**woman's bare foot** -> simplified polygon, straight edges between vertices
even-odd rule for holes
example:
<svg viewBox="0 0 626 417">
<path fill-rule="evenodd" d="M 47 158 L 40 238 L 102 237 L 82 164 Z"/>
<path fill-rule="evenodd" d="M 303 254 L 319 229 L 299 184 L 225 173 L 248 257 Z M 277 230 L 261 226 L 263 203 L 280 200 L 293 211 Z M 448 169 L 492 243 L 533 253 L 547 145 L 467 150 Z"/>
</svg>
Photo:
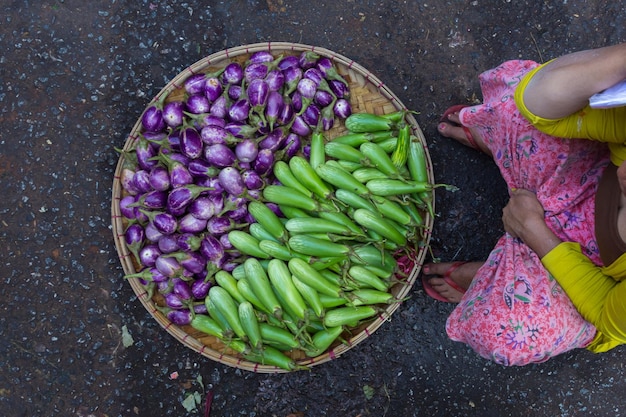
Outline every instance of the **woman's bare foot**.
<svg viewBox="0 0 626 417">
<path fill-rule="evenodd" d="M 484 262 L 468 262 L 464 263 L 454 262 L 448 262 L 446 263 L 433 263 L 425 264 L 422 269 L 424 276 L 424 282 L 428 284 L 436 293 L 448 302 L 459 303 L 465 291 L 470 285 L 479 268 L 483 265 Z M 452 282 L 458 288 L 453 288 L 447 280 Z"/>
<path fill-rule="evenodd" d="M 459 116 L 460 110 L 447 115 L 447 122 L 443 120 L 438 124 L 438 131 L 442 136 L 452 138 L 465 145 L 474 148 L 478 147 L 479 150 L 491 156 L 491 152 L 486 145 L 480 134 L 476 129 L 463 127 L 461 124 Z M 469 138 L 468 135 L 472 135 Z"/>
</svg>

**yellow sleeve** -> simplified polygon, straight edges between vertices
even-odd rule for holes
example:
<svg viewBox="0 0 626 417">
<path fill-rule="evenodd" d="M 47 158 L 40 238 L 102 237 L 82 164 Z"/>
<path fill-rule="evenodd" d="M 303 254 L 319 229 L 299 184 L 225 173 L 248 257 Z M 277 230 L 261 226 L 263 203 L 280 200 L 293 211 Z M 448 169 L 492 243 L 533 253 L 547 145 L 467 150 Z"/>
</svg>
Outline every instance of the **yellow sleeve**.
<svg viewBox="0 0 626 417">
<path fill-rule="evenodd" d="M 542 262 L 547 269 L 559 283 L 583 317 L 595 326 L 600 335 L 596 337 L 596 342 L 602 341 L 609 348 L 626 342 L 626 281 L 617 281 L 612 277 L 604 273 L 602 268 L 596 266 L 582 253 L 578 244 L 564 241 L 542 258 Z M 599 347 L 597 351 L 608 350 Z"/>
<path fill-rule="evenodd" d="M 611 161 L 614 165 L 619 167 L 626 159 L 626 145 L 622 143 L 609 143 L 608 145 L 610 152 L 610 157 Z"/>
</svg>

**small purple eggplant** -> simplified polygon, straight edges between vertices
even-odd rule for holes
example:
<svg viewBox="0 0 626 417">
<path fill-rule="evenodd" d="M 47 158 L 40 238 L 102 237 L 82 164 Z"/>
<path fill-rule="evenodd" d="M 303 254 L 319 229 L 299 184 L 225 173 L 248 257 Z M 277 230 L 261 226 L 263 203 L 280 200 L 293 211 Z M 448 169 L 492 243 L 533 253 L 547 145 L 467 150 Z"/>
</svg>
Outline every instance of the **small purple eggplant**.
<svg viewBox="0 0 626 417">
<path fill-rule="evenodd" d="M 224 189 L 227 193 L 235 196 L 239 196 L 244 192 L 245 188 L 241 175 L 238 169 L 231 166 L 229 166 L 222 169 L 219 174 L 218 177 L 219 182 Z M 259 156 L 261 153 L 259 151 Z M 258 156 L 257 159 L 258 162 Z"/>
<path fill-rule="evenodd" d="M 205 257 L 208 260 L 206 261 L 215 263 L 224 259 L 225 255 L 224 249 L 219 240 L 219 239 L 211 235 L 206 235 L 201 243 L 200 251 L 201 255 Z"/>
<path fill-rule="evenodd" d="M 299 135 L 292 133 L 287 136 L 287 137 L 283 151 L 284 149 L 286 159 L 290 159 L 297 154 L 302 150 L 302 141 Z"/>
<path fill-rule="evenodd" d="M 215 215 L 216 211 L 215 206 L 212 199 L 208 197 L 198 197 L 191 203 L 188 209 L 189 214 L 193 216 L 198 219 L 207 220 Z"/>
<path fill-rule="evenodd" d="M 200 273 L 205 270 L 207 259 L 198 252 L 186 252 L 182 251 L 164 255 L 167 256 L 174 257 L 178 261 L 179 265 L 185 269 L 193 274 Z M 174 287 L 174 291 L 176 291 L 176 287 Z"/>
<path fill-rule="evenodd" d="M 158 161 L 153 158 L 157 155 L 157 150 L 154 144 L 146 139 L 144 135 L 140 135 L 139 139 L 136 143 L 135 148 L 135 154 L 138 166 L 144 170 L 148 170 L 158 164 Z"/>
<path fill-rule="evenodd" d="M 205 160 L 201 158 L 190 161 L 187 166 L 189 173 L 195 178 L 203 178 L 214 177 L 219 173 L 219 169 L 215 168 Z"/>
<path fill-rule="evenodd" d="M 193 281 L 191 285 L 191 291 L 193 296 L 196 300 L 200 300 L 205 299 L 208 294 L 209 290 L 213 285 L 211 281 L 203 279 L 198 279 Z"/>
<path fill-rule="evenodd" d="M 154 190 L 144 194 L 137 200 L 137 206 L 149 209 L 154 210 L 165 208 L 167 200 L 167 192 L 163 191 Z"/>
<path fill-rule="evenodd" d="M 236 140 L 225 128 L 225 126 L 204 126 L 200 132 L 201 139 L 204 143 L 208 145 L 219 144 L 226 144 L 235 142 Z"/>
<path fill-rule="evenodd" d="M 206 78 L 205 74 L 199 74 L 201 73 L 192 75 L 185 80 L 184 84 L 184 88 L 187 94 L 191 95 L 195 95 L 204 93 L 205 86 L 206 82 Z"/>
<path fill-rule="evenodd" d="M 324 79 L 324 76 L 322 72 L 316 68 L 313 67 L 308 69 L 303 73 L 303 77 L 312 80 L 315 84 L 317 89 L 320 85 Z"/>
<path fill-rule="evenodd" d="M 229 102 L 226 97 L 222 95 L 213 102 L 210 109 L 209 114 L 212 116 L 223 119 L 227 117 L 228 113 Z"/>
<path fill-rule="evenodd" d="M 169 189 L 171 185 L 169 173 L 167 169 L 161 165 L 157 165 L 150 171 L 149 176 L 149 180 L 151 187 L 155 190 L 161 191 L 165 191 Z"/>
<path fill-rule="evenodd" d="M 157 244 L 146 244 L 139 252 L 139 262 L 143 265 L 147 267 L 151 267 L 156 266 L 156 260 L 160 257 L 161 253 L 158 248 Z"/>
<path fill-rule="evenodd" d="M 224 83 L 234 85 L 240 85 L 244 77 L 243 67 L 237 62 L 231 62 L 225 67 L 223 72 L 221 76 Z"/>
<path fill-rule="evenodd" d="M 180 137 L 180 144 L 181 152 L 186 156 L 191 159 L 195 159 L 200 157 L 203 153 L 203 142 L 200 135 L 196 129 L 191 127 L 187 127 L 182 130 Z"/>
<path fill-rule="evenodd" d="M 206 96 L 210 103 L 212 103 L 218 99 L 222 95 L 223 91 L 223 87 L 220 81 L 217 77 L 211 77 L 206 79 L 204 91 L 205 96 Z"/>
<path fill-rule="evenodd" d="M 291 130 L 292 132 L 297 134 L 297 135 L 305 137 L 311 134 L 311 129 L 310 127 L 304 120 L 301 115 L 296 115 L 291 126 Z"/>
<path fill-rule="evenodd" d="M 321 90 L 317 90 L 314 97 L 314 103 L 322 108 L 326 107 L 334 103 L 335 98 L 333 94 L 329 92 Z"/>
<path fill-rule="evenodd" d="M 270 91 L 278 92 L 281 91 L 285 83 L 285 77 L 282 71 L 278 69 L 274 69 L 269 71 L 265 79 L 266 82 Z"/>
<path fill-rule="evenodd" d="M 291 67 L 299 67 L 299 59 L 297 56 L 293 55 L 288 55 L 283 57 L 278 61 L 277 68 L 281 70 L 284 70 Z"/>
<path fill-rule="evenodd" d="M 277 150 L 279 148 L 283 145 L 285 137 L 284 128 L 280 128 L 274 130 L 268 134 L 262 139 L 259 141 L 258 145 L 260 149 L 269 149 L 273 151 Z"/>
<path fill-rule="evenodd" d="M 228 87 L 227 95 L 228 93 L 228 98 L 232 100 L 232 101 L 236 101 L 240 99 L 242 97 L 243 91 L 243 87 L 240 85 L 232 85 Z"/>
<path fill-rule="evenodd" d="M 258 154 L 259 147 L 256 141 L 249 139 L 245 139 L 238 143 L 235 147 L 235 154 L 237 158 L 240 162 L 251 162 L 255 160 Z"/>
<path fill-rule="evenodd" d="M 201 219 L 194 216 L 190 212 L 179 219 L 178 231 L 181 233 L 199 233 L 205 230 L 207 221 L 206 219 Z"/>
<path fill-rule="evenodd" d="M 125 218 L 130 220 L 135 219 L 135 204 L 137 200 L 135 195 L 127 195 L 120 199 L 119 204 L 120 214 Z"/>
<path fill-rule="evenodd" d="M 144 211 L 156 229 L 164 235 L 168 235 L 173 233 L 177 230 L 178 226 L 177 220 L 175 216 L 169 213 L 165 212 L 152 212 Z"/>
<path fill-rule="evenodd" d="M 185 108 L 187 112 L 194 114 L 201 114 L 210 112 L 211 104 L 208 99 L 204 94 L 193 94 L 186 98 L 185 104 Z"/>
<path fill-rule="evenodd" d="M 161 253 L 166 254 L 175 252 L 179 250 L 178 241 L 178 237 L 173 234 L 169 235 L 165 235 L 160 238 L 157 244 Z"/>
<path fill-rule="evenodd" d="M 303 119 L 311 128 L 314 131 L 318 130 L 317 127 L 320 121 L 320 110 L 318 106 L 314 103 L 310 103 L 302 114 Z"/>
<path fill-rule="evenodd" d="M 184 307 L 186 307 L 184 303 L 178 295 L 172 292 L 168 292 L 170 293 L 164 294 L 164 296 L 165 302 L 167 306 L 173 309 L 175 310 L 173 311 L 178 311 Z"/>
<path fill-rule="evenodd" d="M 187 207 L 202 193 L 211 189 L 207 187 L 202 187 L 192 184 L 186 184 L 171 191 L 168 195 L 166 207 L 168 211 L 174 211 L 176 212 Z"/>
<path fill-rule="evenodd" d="M 295 91 L 300 80 L 302 79 L 303 73 L 302 69 L 298 67 L 290 67 L 282 71 L 285 78 L 285 85 L 283 94 L 287 96 L 291 95 L 292 92 Z"/>
<path fill-rule="evenodd" d="M 192 233 L 182 233 L 177 235 L 177 245 L 180 250 L 187 252 L 191 252 L 199 250 L 202 239 L 201 237 L 196 235 Z"/>
<path fill-rule="evenodd" d="M 281 111 L 280 111 L 276 121 L 276 125 L 288 125 L 292 122 L 295 115 L 294 109 L 292 103 L 284 100 L 284 104 Z"/>
<path fill-rule="evenodd" d="M 244 68 L 244 79 L 246 83 L 250 83 L 252 80 L 259 79 L 264 79 L 267 75 L 268 71 L 268 66 L 264 63 L 251 63 Z"/>
<path fill-rule="evenodd" d="M 304 70 L 314 67 L 317 61 L 320 57 L 319 55 L 311 51 L 305 51 L 300 54 L 298 62 L 299 63 L 299 67 L 303 69 Z"/>
<path fill-rule="evenodd" d="M 148 242 L 155 243 L 157 243 L 161 237 L 165 236 L 155 228 L 152 224 L 148 223 L 145 227 L 145 236 Z"/>
<path fill-rule="evenodd" d="M 273 130 L 280 115 L 285 105 L 284 99 L 282 95 L 276 91 L 270 91 L 267 100 L 265 108 L 265 119 L 270 130 Z"/>
<path fill-rule="evenodd" d="M 176 128 L 182 125 L 184 118 L 184 103 L 180 101 L 173 101 L 165 104 L 164 106 L 162 115 L 165 122 L 169 127 Z"/>
<path fill-rule="evenodd" d="M 263 188 L 265 184 L 263 178 L 256 171 L 252 170 L 247 170 L 242 173 L 242 179 L 245 186 L 247 190 L 257 190 Z"/>
<path fill-rule="evenodd" d="M 241 99 L 232 104 L 228 110 L 228 115 L 231 121 L 242 122 L 246 120 L 249 116 L 251 108 L 250 101 L 246 98 L 241 98 Z"/>
<path fill-rule="evenodd" d="M 335 80 L 331 80 L 328 82 L 330 90 L 334 93 L 336 97 L 348 99 L 349 97 L 349 88 L 345 83 Z"/>
<path fill-rule="evenodd" d="M 145 234 L 145 229 L 140 225 L 135 223 L 128 226 L 125 231 L 124 234 L 125 243 L 127 247 L 135 257 L 135 258 L 139 259 L 139 252 L 144 244 Z"/>
<path fill-rule="evenodd" d="M 269 93 L 269 87 L 267 83 L 264 79 L 254 79 L 248 84 L 246 92 L 252 111 L 262 115 L 264 111 L 267 101 Z"/>
<path fill-rule="evenodd" d="M 153 189 L 150 183 L 150 176 L 148 171 L 142 169 L 135 172 L 132 179 L 132 185 L 134 189 L 141 193 L 145 193 L 153 190 Z"/>
<path fill-rule="evenodd" d="M 253 166 L 254 169 L 259 175 L 264 176 L 269 173 L 273 166 L 274 162 L 274 152 L 269 149 L 261 149 L 258 154 Z"/>
<path fill-rule="evenodd" d="M 223 144 L 218 144 L 209 145 L 205 147 L 204 152 L 204 157 L 207 162 L 214 166 L 222 168 L 232 166 L 236 160 L 236 156 L 233 150 L 229 147 Z"/>
<path fill-rule="evenodd" d="M 249 58 L 247 64 L 262 63 L 266 63 L 273 62 L 275 58 L 274 57 L 269 51 L 257 51 L 253 53 L 252 53 Z"/>
<path fill-rule="evenodd" d="M 164 130 L 166 126 L 166 124 L 163 118 L 163 112 L 160 103 L 153 105 L 149 106 L 144 112 L 141 117 L 141 123 L 144 130 L 150 132 L 160 132 Z"/>
<path fill-rule="evenodd" d="M 239 122 L 231 122 L 226 125 L 225 128 L 230 134 L 236 138 L 242 139 L 243 138 L 250 138 L 254 136 L 258 131 L 258 127 L 251 126 L 247 124 Z"/>
<path fill-rule="evenodd" d="M 351 105 L 350 104 L 346 99 L 340 98 L 335 103 L 333 110 L 336 116 L 342 119 L 345 119 L 351 115 L 352 113 Z"/>
<path fill-rule="evenodd" d="M 207 225 L 206 229 L 211 235 L 218 236 L 227 233 L 233 229 L 235 225 L 234 221 L 226 216 L 220 217 L 213 217 L 207 221 Z"/>
<path fill-rule="evenodd" d="M 193 313 L 188 309 L 170 309 L 165 315 L 169 321 L 178 326 L 182 326 L 189 325 L 193 318 Z"/>
</svg>

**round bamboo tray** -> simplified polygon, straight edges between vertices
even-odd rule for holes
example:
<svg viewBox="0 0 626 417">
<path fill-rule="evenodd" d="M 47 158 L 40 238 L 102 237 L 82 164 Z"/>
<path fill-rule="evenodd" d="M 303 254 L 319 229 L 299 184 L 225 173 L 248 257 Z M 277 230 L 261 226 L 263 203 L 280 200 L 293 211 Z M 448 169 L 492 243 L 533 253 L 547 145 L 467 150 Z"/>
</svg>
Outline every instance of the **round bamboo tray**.
<svg viewBox="0 0 626 417">
<path fill-rule="evenodd" d="M 349 82 L 352 113 L 364 112 L 378 114 L 386 114 L 406 108 L 395 94 L 379 79 L 357 63 L 337 53 L 320 47 L 284 42 L 271 42 L 245 45 L 217 52 L 195 63 L 174 77 L 154 98 L 148 106 L 167 94 L 166 101 L 179 98 L 184 94 L 183 85 L 186 79 L 194 74 L 213 72 L 234 61 L 243 64 L 253 52 L 268 50 L 275 55 L 298 55 L 305 51 L 312 51 L 333 61 L 339 73 Z M 165 304 L 163 298 L 157 294 L 151 298 L 138 279 L 128 279 L 132 289 L 145 308 L 166 331 L 181 343 L 208 358 L 226 365 L 258 373 L 276 373 L 289 372 L 280 368 L 254 363 L 246 360 L 229 348 L 217 338 L 198 331 L 189 326 L 177 326 L 156 308 Z M 334 360 L 371 335 L 389 318 L 402 302 L 398 302 L 385 306 L 382 313 L 354 328 L 346 330 L 342 336 L 344 343 L 337 342 L 324 353 L 314 358 L 307 357 L 302 351 L 296 350 L 284 352 L 300 365 L 313 366 Z M 119 203 L 124 194 L 120 180 L 121 172 L 125 162 L 122 154 L 115 170 L 112 192 L 112 222 L 115 244 L 125 275 L 139 271 L 141 267 L 125 245 L 124 239 L 125 221 L 120 212 Z M 390 290 L 398 301 L 407 297 L 419 273 L 427 251 L 433 224 L 433 217 L 424 212 L 424 228 L 423 239 L 419 242 L 411 242 L 414 256 L 397 260 L 408 277 L 394 286 Z M 430 182 L 434 183 L 433 170 L 424 135 L 413 115 L 409 113 L 406 117 L 412 128 L 412 134 L 422 142 L 426 157 Z M 133 150 L 141 129 L 141 118 L 138 118 L 125 143 L 124 150 Z M 329 140 L 347 132 L 342 122 L 336 121 L 335 126 L 324 134 Z"/>
</svg>

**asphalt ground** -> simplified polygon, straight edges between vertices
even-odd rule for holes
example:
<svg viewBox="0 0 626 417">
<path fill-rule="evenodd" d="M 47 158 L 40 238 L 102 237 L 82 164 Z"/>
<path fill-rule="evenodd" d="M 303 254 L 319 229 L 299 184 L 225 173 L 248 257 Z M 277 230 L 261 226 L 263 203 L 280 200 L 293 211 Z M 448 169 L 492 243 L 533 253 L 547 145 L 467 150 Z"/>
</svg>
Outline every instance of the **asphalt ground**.
<svg viewBox="0 0 626 417">
<path fill-rule="evenodd" d="M 203 416 L 207 393 L 212 394 L 211 416 L 540 416 L 618 416 L 626 414 L 623 347 L 599 356 L 579 349 L 541 364 L 511 368 L 497 366 L 445 337 L 444 322 L 453 306 L 428 299 L 417 282 L 408 299 L 377 332 L 336 360 L 314 367 L 312 371 L 273 375 L 251 373 L 203 358 L 168 335 L 141 305 L 124 277 L 113 243 L 110 212 L 111 188 L 118 152 L 146 104 L 174 76 L 199 59 L 224 49 L 259 42 L 292 42 L 319 46 L 349 57 L 377 76 L 413 111 L 426 137 L 437 181 L 458 185 L 458 193 L 437 192 L 436 217 L 431 244 L 433 256 L 443 260 L 483 260 L 502 232 L 500 217 L 507 191 L 490 159 L 436 134 L 436 122 L 448 105 L 481 100 L 476 75 L 508 59 L 523 58 L 544 61 L 568 52 L 625 41 L 626 9 L 622 2 L 594 0 L 532 1 L 357 1 L 315 2 L 298 0 L 238 1 L 14 1 L 2 0 L 0 44 L 0 257 L 2 264 L 0 331 L 0 414 L 8 416 Z M 189 395 L 199 398 L 196 411 L 189 407 Z M 135 342 L 126 347 L 123 328 Z"/>
</svg>

